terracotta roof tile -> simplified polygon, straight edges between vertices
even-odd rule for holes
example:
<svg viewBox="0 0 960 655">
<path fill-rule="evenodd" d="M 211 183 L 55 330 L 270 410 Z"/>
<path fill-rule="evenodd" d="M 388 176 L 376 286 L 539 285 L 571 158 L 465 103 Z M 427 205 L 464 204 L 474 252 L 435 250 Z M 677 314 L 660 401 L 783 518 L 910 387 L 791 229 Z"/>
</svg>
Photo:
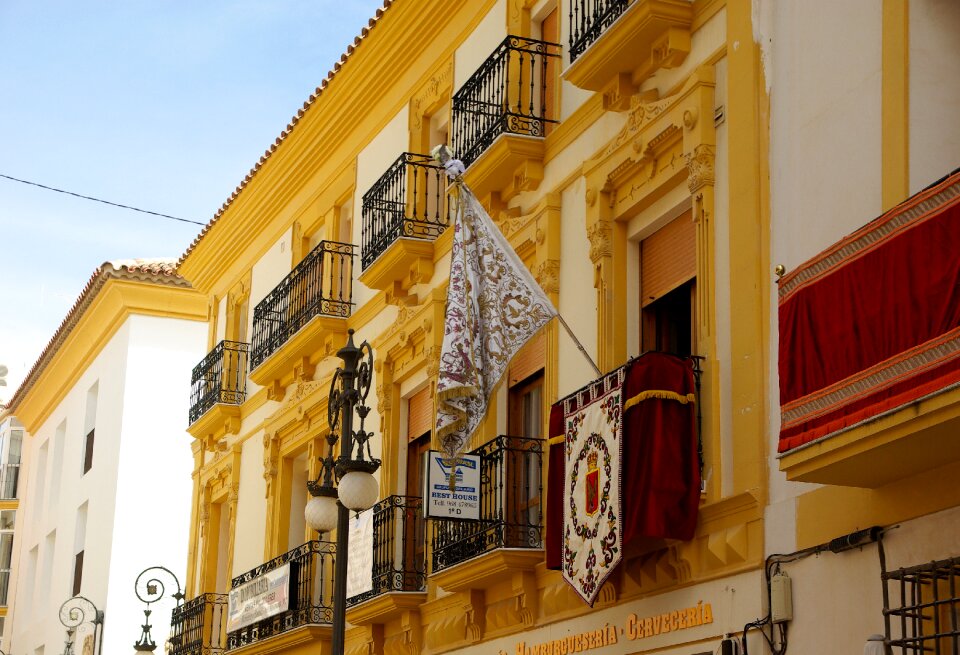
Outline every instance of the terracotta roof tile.
<svg viewBox="0 0 960 655">
<path fill-rule="evenodd" d="M 287 127 L 258 161 L 212 218 L 200 231 L 177 262 L 177 267 L 188 257 L 203 238 L 262 167 L 270 156 L 280 144 L 290 133 L 309 108 L 317 99 L 333 77 L 341 68 L 346 61 L 381 18 L 386 10 L 393 4 L 393 0 L 383 0 L 383 6 L 377 9 L 374 17 L 368 20 L 367 27 L 362 28 L 359 36 L 355 37 L 352 45 L 348 45 L 346 50 L 321 82 L 314 92 L 292 118 Z"/>
<path fill-rule="evenodd" d="M 14 413 L 22 398 L 34 384 L 55 353 L 75 326 L 96 295 L 108 279 L 126 279 L 185 287 L 192 286 L 176 270 L 176 260 L 169 258 L 138 258 L 106 261 L 94 271 L 75 302 L 26 376 L 7 406 Z"/>
</svg>

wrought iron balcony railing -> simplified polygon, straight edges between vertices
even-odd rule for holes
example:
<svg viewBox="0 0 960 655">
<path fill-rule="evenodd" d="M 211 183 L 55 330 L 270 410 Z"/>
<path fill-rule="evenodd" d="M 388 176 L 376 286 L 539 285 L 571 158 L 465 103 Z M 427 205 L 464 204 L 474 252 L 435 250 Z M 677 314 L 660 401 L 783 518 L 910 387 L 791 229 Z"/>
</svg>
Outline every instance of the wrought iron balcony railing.
<svg viewBox="0 0 960 655">
<path fill-rule="evenodd" d="M 336 545 L 331 542 L 311 540 L 233 579 L 230 585 L 233 589 L 266 573 L 290 563 L 289 599 L 287 610 L 252 624 L 228 633 L 228 650 L 258 642 L 305 625 L 330 624 L 333 619 L 333 576 Z"/>
<path fill-rule="evenodd" d="M 188 421 L 193 424 L 217 403 L 240 405 L 244 402 L 247 372 L 247 363 L 249 344 L 223 340 L 192 370 L 191 383 L 191 402 Z"/>
<path fill-rule="evenodd" d="M 434 239 L 442 233 L 448 224 L 446 197 L 446 178 L 442 167 L 428 156 L 414 153 L 404 152 L 362 197 L 362 267 L 366 269 L 393 243 L 400 237 L 424 239 Z"/>
<path fill-rule="evenodd" d="M 480 521 L 431 520 L 433 545 L 431 571 L 435 573 L 469 559 L 498 548 L 542 548 L 541 507 L 542 485 L 541 479 L 543 440 L 500 435 L 470 453 L 480 456 L 481 476 Z"/>
<path fill-rule="evenodd" d="M 473 162 L 502 134 L 506 133 L 537 137 L 545 136 L 546 125 L 555 121 L 548 113 L 548 84 L 552 84 L 548 62 L 551 58 L 560 58 L 560 45 L 511 35 L 504 40 L 452 98 L 453 150 L 467 167 Z"/>
<path fill-rule="evenodd" d="M 631 0 L 571 0 L 569 14 L 570 33 L 569 40 L 569 55 L 571 64 L 614 23 L 625 11 Z"/>
<path fill-rule="evenodd" d="M 351 314 L 354 245 L 331 241 L 321 241 L 272 291 L 257 304 L 254 311 L 251 365 L 254 369 L 279 348 L 313 318 L 319 315 L 346 318 Z"/>
<path fill-rule="evenodd" d="M 18 487 L 20 468 L 20 463 L 15 464 L 6 464 L 0 467 L 0 499 L 7 500 L 18 498 Z"/>
<path fill-rule="evenodd" d="M 385 593 L 425 590 L 426 564 L 426 540 L 421 498 L 394 495 L 386 498 L 368 511 L 373 511 L 372 589 L 347 599 L 349 607 Z"/>
<path fill-rule="evenodd" d="M 171 647 L 170 655 L 221 655 L 226 652 L 226 622 L 228 599 L 227 594 L 204 593 L 173 609 L 171 624 L 171 636 L 169 640 Z"/>
</svg>

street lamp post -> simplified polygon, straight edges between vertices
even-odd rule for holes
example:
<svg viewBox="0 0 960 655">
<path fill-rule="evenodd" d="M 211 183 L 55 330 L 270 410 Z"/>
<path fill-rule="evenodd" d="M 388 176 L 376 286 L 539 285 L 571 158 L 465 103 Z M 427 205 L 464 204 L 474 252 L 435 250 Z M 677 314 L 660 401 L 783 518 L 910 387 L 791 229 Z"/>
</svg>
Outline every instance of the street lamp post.
<svg viewBox="0 0 960 655">
<path fill-rule="evenodd" d="M 358 348 L 353 341 L 354 330 L 349 329 L 347 344 L 336 353 L 344 364 L 333 374 L 328 401 L 328 454 L 321 459 L 322 469 L 316 480 L 307 483 L 311 496 L 305 508 L 305 517 L 311 528 L 320 532 L 328 533 L 335 528 L 337 533 L 334 579 L 334 609 L 331 641 L 333 655 L 342 655 L 344 651 L 348 538 L 349 534 L 349 512 L 369 509 L 378 500 L 379 486 L 373 474 L 380 467 L 380 460 L 372 458 L 369 441 L 374 434 L 365 430 L 364 422 L 370 411 L 366 401 L 370 391 L 373 368 L 372 349 L 365 340 Z M 334 458 L 334 447 L 340 441 L 339 457 Z M 359 417 L 359 428 L 354 430 L 354 413 Z"/>
<path fill-rule="evenodd" d="M 151 635 L 150 614 L 150 604 L 159 601 L 166 593 L 165 585 L 159 576 L 165 574 L 176 584 L 176 591 L 170 595 L 176 600 L 177 607 L 182 604 L 184 597 L 178 578 L 173 572 L 162 566 L 152 566 L 142 571 L 135 580 L 135 593 L 138 599 L 145 603 L 144 613 L 145 617 L 140 638 L 134 645 L 135 653 L 154 652 L 156 645 Z"/>
<path fill-rule="evenodd" d="M 66 629 L 66 637 L 63 655 L 73 655 L 73 644 L 75 631 L 81 624 L 88 623 L 94 625 L 94 634 L 97 641 L 97 647 L 96 651 L 98 655 L 102 654 L 102 645 L 104 613 L 96 608 L 93 602 L 82 596 L 77 595 L 65 601 L 61 606 L 59 612 L 59 619 Z"/>
</svg>

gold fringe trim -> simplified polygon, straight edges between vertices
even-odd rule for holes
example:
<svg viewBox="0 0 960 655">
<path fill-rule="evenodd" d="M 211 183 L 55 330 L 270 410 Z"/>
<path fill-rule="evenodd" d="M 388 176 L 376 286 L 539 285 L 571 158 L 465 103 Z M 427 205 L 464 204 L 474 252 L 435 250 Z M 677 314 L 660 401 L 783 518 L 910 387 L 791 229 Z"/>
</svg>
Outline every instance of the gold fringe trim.
<svg viewBox="0 0 960 655">
<path fill-rule="evenodd" d="M 626 400 L 624 404 L 624 412 L 643 401 L 650 399 L 675 400 L 683 404 L 695 403 L 695 394 L 689 394 L 683 395 L 667 390 L 649 390 L 640 393 Z"/>
</svg>

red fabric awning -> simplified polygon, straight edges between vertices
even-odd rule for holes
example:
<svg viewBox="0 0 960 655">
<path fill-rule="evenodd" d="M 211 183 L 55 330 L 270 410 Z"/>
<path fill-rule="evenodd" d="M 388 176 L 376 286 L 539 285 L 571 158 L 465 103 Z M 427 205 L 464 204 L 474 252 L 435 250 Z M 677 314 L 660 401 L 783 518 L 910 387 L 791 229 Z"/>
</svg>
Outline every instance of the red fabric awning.
<svg viewBox="0 0 960 655">
<path fill-rule="evenodd" d="M 783 277 L 779 283 L 779 365 L 781 412 L 780 452 L 785 452 L 960 382 L 960 171 L 907 200 Z"/>
</svg>

